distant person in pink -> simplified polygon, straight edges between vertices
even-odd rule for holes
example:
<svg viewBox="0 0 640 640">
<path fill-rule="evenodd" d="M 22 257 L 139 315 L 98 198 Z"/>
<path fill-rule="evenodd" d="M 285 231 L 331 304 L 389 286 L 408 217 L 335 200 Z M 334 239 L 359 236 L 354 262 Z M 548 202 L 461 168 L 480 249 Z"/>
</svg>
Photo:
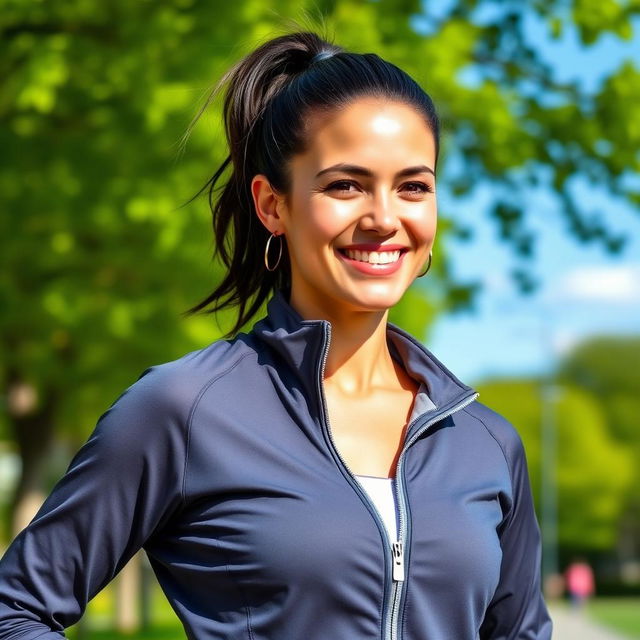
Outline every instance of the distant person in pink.
<svg viewBox="0 0 640 640">
<path fill-rule="evenodd" d="M 574 607 L 581 610 L 586 602 L 595 592 L 595 584 L 593 572 L 590 566 L 584 558 L 577 558 L 566 568 L 565 575 L 566 587 Z"/>
</svg>

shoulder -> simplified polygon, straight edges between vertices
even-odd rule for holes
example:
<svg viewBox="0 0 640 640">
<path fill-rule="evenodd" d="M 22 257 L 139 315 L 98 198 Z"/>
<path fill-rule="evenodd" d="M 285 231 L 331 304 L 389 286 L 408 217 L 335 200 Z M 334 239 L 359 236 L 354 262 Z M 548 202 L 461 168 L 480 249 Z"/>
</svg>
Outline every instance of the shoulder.
<svg viewBox="0 0 640 640">
<path fill-rule="evenodd" d="M 214 381 L 233 369 L 237 363 L 249 356 L 255 356 L 255 352 L 243 339 L 218 340 L 205 347 L 189 352 L 174 360 L 151 365 L 144 370 L 132 384 L 125 388 L 100 417 L 96 433 L 105 436 L 110 440 L 116 440 L 122 436 L 129 442 L 140 440 L 142 444 L 150 437 L 156 438 L 161 434 L 170 439 L 186 435 L 191 413 L 199 398 Z"/>
<path fill-rule="evenodd" d="M 516 427 L 504 416 L 483 403 L 476 400 L 463 409 L 466 413 L 477 420 L 477 421 L 495 441 L 501 449 L 510 467 L 520 458 L 524 455 L 524 448 L 522 439 Z"/>
<path fill-rule="evenodd" d="M 503 522 L 507 522 L 507 512 L 509 520 L 515 518 L 517 513 L 533 513 L 532 500 L 526 455 L 523 442 L 519 433 L 512 423 L 499 413 L 482 403 L 475 401 L 465 408 L 468 414 L 476 418 L 501 449 L 505 459 L 511 486 L 507 509 Z"/>
</svg>

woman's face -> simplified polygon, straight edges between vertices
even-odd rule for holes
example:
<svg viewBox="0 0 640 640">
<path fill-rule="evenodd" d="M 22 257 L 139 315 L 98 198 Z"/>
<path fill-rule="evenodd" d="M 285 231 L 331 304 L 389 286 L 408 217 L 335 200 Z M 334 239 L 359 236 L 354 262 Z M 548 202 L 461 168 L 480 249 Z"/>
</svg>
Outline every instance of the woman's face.
<svg viewBox="0 0 640 640">
<path fill-rule="evenodd" d="M 292 188 L 287 202 L 280 211 L 281 229 L 285 234 L 292 270 L 291 304 L 305 317 L 333 316 L 342 311 L 362 311 L 385 310 L 396 304 L 416 277 L 423 271 L 436 234 L 437 212 L 435 189 L 435 143 L 432 132 L 414 109 L 402 103 L 364 97 L 328 117 L 312 119 L 307 151 L 293 157 L 290 166 Z"/>
</svg>

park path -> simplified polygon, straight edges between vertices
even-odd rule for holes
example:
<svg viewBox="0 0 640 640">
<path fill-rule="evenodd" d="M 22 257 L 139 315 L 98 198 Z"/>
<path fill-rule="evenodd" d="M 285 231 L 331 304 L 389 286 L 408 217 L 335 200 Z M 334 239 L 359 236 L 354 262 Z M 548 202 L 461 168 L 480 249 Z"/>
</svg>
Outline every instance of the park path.
<svg viewBox="0 0 640 640">
<path fill-rule="evenodd" d="M 591 620 L 587 615 L 573 611 L 567 607 L 550 604 L 548 608 L 554 625 L 553 640 L 627 640 L 627 636 L 623 636 L 606 628 L 599 625 Z"/>
</svg>

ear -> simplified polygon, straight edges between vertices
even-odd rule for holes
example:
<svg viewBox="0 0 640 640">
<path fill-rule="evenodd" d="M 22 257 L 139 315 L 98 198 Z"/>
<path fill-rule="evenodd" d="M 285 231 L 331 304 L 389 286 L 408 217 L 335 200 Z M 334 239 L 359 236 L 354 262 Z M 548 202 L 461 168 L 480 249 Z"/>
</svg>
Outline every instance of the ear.
<svg viewBox="0 0 640 640">
<path fill-rule="evenodd" d="M 256 212 L 263 225 L 272 233 L 280 236 L 285 231 L 281 214 L 284 210 L 285 204 L 283 196 L 273 189 L 267 177 L 263 174 L 258 174 L 253 177 L 251 184 L 251 191 Z"/>
</svg>

